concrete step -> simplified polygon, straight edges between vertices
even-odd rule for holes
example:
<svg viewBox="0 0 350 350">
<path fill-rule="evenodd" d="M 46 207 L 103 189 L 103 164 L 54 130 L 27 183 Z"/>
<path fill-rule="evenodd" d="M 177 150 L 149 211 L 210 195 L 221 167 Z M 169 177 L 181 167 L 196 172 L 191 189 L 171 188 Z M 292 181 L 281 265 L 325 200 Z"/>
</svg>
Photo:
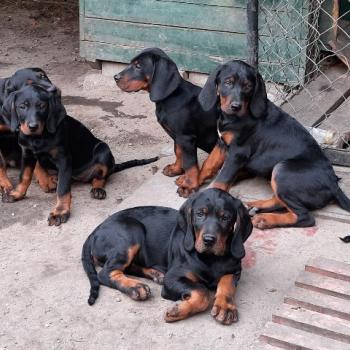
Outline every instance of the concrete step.
<svg viewBox="0 0 350 350">
<path fill-rule="evenodd" d="M 283 305 L 272 317 L 273 322 L 315 334 L 332 339 L 350 344 L 350 322 L 348 321 L 302 308 L 288 305 Z"/>
<path fill-rule="evenodd" d="M 350 300 L 350 283 L 348 282 L 333 278 L 316 274 L 309 272 L 304 272 L 300 274 L 295 283 L 296 286 L 307 289 L 330 295 L 340 298 Z"/>
<path fill-rule="evenodd" d="M 349 264 L 328 259 L 321 257 L 315 257 L 317 258 L 310 259 L 305 268 L 306 271 L 338 279 L 345 281 L 350 282 L 350 269 Z"/>
<path fill-rule="evenodd" d="M 346 300 L 340 298 L 310 290 L 301 288 L 295 286 L 290 289 L 285 296 L 284 303 L 290 305 L 329 315 L 335 317 L 349 321 L 350 321 L 350 303 Z"/>
<path fill-rule="evenodd" d="M 259 339 L 263 343 L 289 350 L 350 350 L 349 344 L 348 344 L 335 340 L 297 329 L 291 328 L 291 327 L 271 322 L 268 322 L 265 327 Z"/>
</svg>

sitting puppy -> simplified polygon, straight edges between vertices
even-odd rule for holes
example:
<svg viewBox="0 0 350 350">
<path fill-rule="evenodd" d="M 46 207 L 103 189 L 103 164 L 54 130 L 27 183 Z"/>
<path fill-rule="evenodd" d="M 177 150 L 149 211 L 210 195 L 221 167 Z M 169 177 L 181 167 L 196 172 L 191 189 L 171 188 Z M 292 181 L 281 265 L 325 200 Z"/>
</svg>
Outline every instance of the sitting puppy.
<svg viewBox="0 0 350 350">
<path fill-rule="evenodd" d="M 167 166 L 163 169 L 163 174 L 169 176 L 181 175 L 185 170 L 185 175 L 180 177 L 176 180 L 179 195 L 187 198 L 191 193 L 196 192 L 205 179 L 213 177 L 221 166 L 225 157 L 225 146 L 218 140 L 217 127 L 218 108 L 214 107 L 205 112 L 197 101 L 201 88 L 185 80 L 180 76 L 176 64 L 161 50 L 157 48 L 150 48 L 143 51 L 132 59 L 129 66 L 114 77 L 119 88 L 127 92 L 133 92 L 141 90 L 149 91 L 151 101 L 155 102 L 157 120 L 163 128 L 174 141 L 174 149 L 176 157 L 175 163 Z M 197 147 L 208 153 L 212 152 L 211 162 L 205 162 L 200 172 L 198 168 Z"/>
<path fill-rule="evenodd" d="M 256 69 L 241 61 L 231 61 L 223 65 L 218 66 L 210 75 L 203 89 L 199 98 L 204 109 L 210 110 L 217 102 L 217 97 L 219 93 L 221 112 L 218 127 L 227 148 L 227 155 L 223 166 L 215 181 L 213 186 L 228 191 L 242 171 L 270 179 L 274 195 L 271 199 L 248 202 L 247 206 L 256 214 L 253 218 L 253 225 L 258 228 L 265 229 L 280 226 L 291 226 L 302 227 L 313 226 L 315 222 L 310 210 L 324 207 L 333 200 L 337 201 L 342 208 L 350 212 L 350 201 L 338 186 L 338 178 L 335 174 L 331 164 L 318 144 L 306 129 L 293 118 L 267 99 L 265 85 L 261 76 Z M 269 213 L 283 208 L 286 213 Z"/>
<path fill-rule="evenodd" d="M 0 79 L 0 193 L 3 194 L 8 193 L 14 188 L 7 176 L 6 169 L 6 162 L 16 161 L 21 158 L 21 149 L 18 144 L 18 135 L 12 132 L 1 116 L 3 103 L 10 93 L 18 90 L 26 85 L 35 84 L 40 85 L 48 91 L 60 97 L 61 93 L 59 89 L 54 85 L 52 83 L 43 70 L 39 68 L 27 68 L 18 70 L 12 77 Z M 35 169 L 34 175 L 45 192 L 53 192 L 56 190 L 57 182 L 57 177 L 50 175 L 38 164 Z"/>
<path fill-rule="evenodd" d="M 149 286 L 135 279 L 129 278 L 124 274 L 129 274 L 149 278 L 163 285 L 162 294 L 164 298 L 178 301 L 167 309 L 164 316 L 166 322 L 172 322 L 184 319 L 196 313 L 206 310 L 210 303 L 209 289 L 217 288 L 211 314 L 219 323 L 230 324 L 238 320 L 238 314 L 234 300 L 236 288 L 241 272 L 241 259 L 245 256 L 244 243 L 251 233 L 252 225 L 248 212 L 239 200 L 222 190 L 211 188 L 193 195 L 183 204 L 179 211 L 169 208 L 152 206 L 131 208 L 114 214 L 97 227 L 87 239 L 83 247 L 82 263 L 90 281 L 91 287 L 88 303 L 93 306 L 98 295 L 101 284 L 117 289 L 135 300 L 146 300 L 151 294 Z M 97 274 L 94 264 L 102 265 L 102 270 Z"/>
<path fill-rule="evenodd" d="M 37 161 L 46 169 L 58 170 L 57 206 L 48 218 L 49 225 L 59 225 L 67 221 L 70 214 L 71 194 L 71 178 L 86 182 L 92 182 L 93 187 L 90 192 L 92 198 L 102 199 L 106 197 L 106 193 L 103 188 L 106 180 L 111 174 L 133 166 L 146 164 L 156 161 L 159 157 L 143 160 L 134 160 L 119 164 L 115 164 L 114 158 L 108 145 L 95 137 L 85 126 L 73 118 L 67 115 L 64 107 L 56 96 L 40 86 L 34 85 L 28 85 L 16 92 L 11 93 L 4 103 L 3 108 L 3 116 L 13 132 L 20 126 L 19 137 L 19 143 L 22 148 L 22 166 L 19 183 L 15 190 L 3 196 L 2 201 L 7 202 L 13 202 L 24 197 L 31 182 L 33 171 Z"/>
</svg>

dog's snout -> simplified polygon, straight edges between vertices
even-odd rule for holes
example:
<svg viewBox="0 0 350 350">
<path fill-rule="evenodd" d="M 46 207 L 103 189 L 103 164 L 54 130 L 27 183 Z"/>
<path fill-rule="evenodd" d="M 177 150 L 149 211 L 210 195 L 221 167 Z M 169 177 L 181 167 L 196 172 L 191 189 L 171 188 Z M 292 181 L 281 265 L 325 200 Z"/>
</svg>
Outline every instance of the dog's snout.
<svg viewBox="0 0 350 350">
<path fill-rule="evenodd" d="M 49 87 L 48 86 L 47 91 L 55 95 L 57 95 L 58 91 L 58 88 L 57 90 L 56 86 L 53 85 Z"/>
<path fill-rule="evenodd" d="M 35 122 L 32 122 L 28 124 L 28 126 L 30 130 L 31 131 L 35 131 L 39 128 L 39 124 Z"/>
<path fill-rule="evenodd" d="M 114 80 L 117 82 L 121 79 L 122 75 L 119 73 L 114 76 Z"/>
<path fill-rule="evenodd" d="M 242 104 L 237 102 L 233 102 L 232 101 L 231 106 L 232 111 L 237 111 L 241 110 L 242 106 Z"/>
<path fill-rule="evenodd" d="M 214 235 L 204 235 L 203 237 L 203 241 L 205 245 L 206 246 L 210 246 L 210 247 L 214 245 L 216 242 L 216 237 L 212 236 Z"/>
</svg>

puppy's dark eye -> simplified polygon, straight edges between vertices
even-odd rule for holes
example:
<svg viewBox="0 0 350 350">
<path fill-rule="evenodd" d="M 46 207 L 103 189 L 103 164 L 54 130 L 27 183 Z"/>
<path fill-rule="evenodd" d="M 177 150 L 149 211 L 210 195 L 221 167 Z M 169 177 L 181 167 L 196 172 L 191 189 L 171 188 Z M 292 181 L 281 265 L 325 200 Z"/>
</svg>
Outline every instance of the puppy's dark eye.
<svg viewBox="0 0 350 350">
<path fill-rule="evenodd" d="M 199 211 L 198 213 L 197 211 L 197 216 L 200 217 L 202 217 L 204 215 L 203 211 Z"/>
<path fill-rule="evenodd" d="M 25 109 L 25 104 L 23 103 L 19 105 L 20 110 L 21 109 Z"/>
<path fill-rule="evenodd" d="M 134 66 L 134 68 L 138 69 L 142 68 L 141 67 L 139 63 L 135 63 Z"/>
<path fill-rule="evenodd" d="M 227 86 L 231 86 L 232 85 L 232 81 L 229 79 L 227 80 L 223 83 Z"/>
<path fill-rule="evenodd" d="M 228 221 L 229 217 L 225 215 L 223 215 L 222 218 L 223 221 Z"/>
<path fill-rule="evenodd" d="M 252 88 L 252 84 L 251 83 L 247 83 L 244 87 L 244 89 L 248 91 Z"/>
<path fill-rule="evenodd" d="M 40 106 L 40 109 L 44 109 L 45 108 L 45 104 L 40 104 L 39 108 Z"/>
<path fill-rule="evenodd" d="M 41 77 L 41 79 L 47 79 L 46 75 L 44 74 L 42 74 Z"/>
</svg>

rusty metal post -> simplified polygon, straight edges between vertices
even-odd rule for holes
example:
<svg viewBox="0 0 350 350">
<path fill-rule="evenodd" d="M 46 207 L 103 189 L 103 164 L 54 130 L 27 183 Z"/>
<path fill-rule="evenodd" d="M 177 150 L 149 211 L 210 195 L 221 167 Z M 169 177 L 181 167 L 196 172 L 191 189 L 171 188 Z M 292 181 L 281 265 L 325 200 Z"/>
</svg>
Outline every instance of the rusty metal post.
<svg viewBox="0 0 350 350">
<path fill-rule="evenodd" d="M 256 68 L 258 67 L 258 18 L 259 0 L 247 0 L 247 63 Z"/>
</svg>

